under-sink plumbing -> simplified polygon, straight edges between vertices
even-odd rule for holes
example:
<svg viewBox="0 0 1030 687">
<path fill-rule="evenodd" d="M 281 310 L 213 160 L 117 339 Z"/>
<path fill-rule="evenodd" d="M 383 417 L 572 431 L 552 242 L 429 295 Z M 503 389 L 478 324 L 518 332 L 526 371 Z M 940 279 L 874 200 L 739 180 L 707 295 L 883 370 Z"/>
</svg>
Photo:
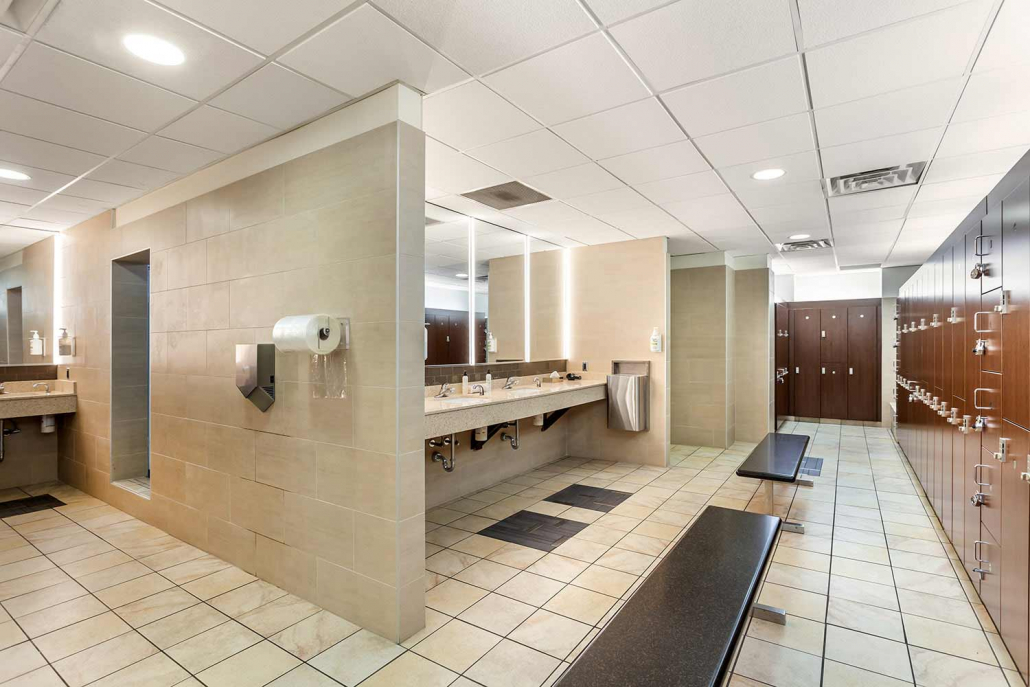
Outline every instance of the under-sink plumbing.
<svg viewBox="0 0 1030 687">
<path fill-rule="evenodd" d="M 516 419 L 514 422 L 514 426 L 515 430 L 514 435 L 511 435 L 506 432 L 502 432 L 500 440 L 509 442 L 513 450 L 518 450 L 520 443 L 519 421 Z M 512 426 L 512 423 L 507 423 L 507 426 Z"/>
<path fill-rule="evenodd" d="M 434 451 L 432 455 L 432 461 L 441 463 L 443 468 L 447 472 L 453 472 L 455 465 L 455 449 L 460 443 L 453 433 L 448 437 L 444 437 L 428 440 L 429 446 L 434 448 L 450 446 L 450 455 L 449 457 L 438 451 Z"/>
</svg>

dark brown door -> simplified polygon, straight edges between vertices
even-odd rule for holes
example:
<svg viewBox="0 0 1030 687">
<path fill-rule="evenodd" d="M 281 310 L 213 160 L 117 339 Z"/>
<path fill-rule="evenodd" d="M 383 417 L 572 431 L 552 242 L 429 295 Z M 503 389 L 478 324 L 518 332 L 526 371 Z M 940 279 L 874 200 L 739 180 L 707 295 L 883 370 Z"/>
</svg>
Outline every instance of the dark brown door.
<svg viewBox="0 0 1030 687">
<path fill-rule="evenodd" d="M 1007 355 L 1003 356 L 1001 365 L 1004 379 L 1022 380 L 1018 383 L 1003 385 L 1003 402 L 1004 418 L 1024 428 L 1030 428 L 1030 378 L 1030 181 L 1023 184 L 1002 202 L 1003 230 L 1003 246 L 1002 261 L 1004 266 L 1005 280 L 1003 288 L 1007 298 L 1006 314 L 1002 315 L 1002 346 Z"/>
<path fill-rule="evenodd" d="M 879 394 L 880 382 L 879 367 L 878 308 L 874 306 L 857 306 L 847 308 L 847 405 L 846 418 L 852 420 L 873 421 L 879 419 Z"/>
<path fill-rule="evenodd" d="M 1002 324 L 1003 316 L 999 311 L 1002 301 L 1003 290 L 999 288 L 989 293 L 983 294 L 981 298 L 981 304 L 982 311 L 976 315 L 976 326 L 978 337 L 986 343 L 985 352 L 981 357 L 980 365 L 982 371 L 988 371 L 998 373 L 1002 373 Z"/>
<path fill-rule="evenodd" d="M 1020 673 L 1026 681 L 1028 674 L 1028 658 L 1030 651 L 1028 644 L 1028 608 L 1030 604 L 1030 590 L 1027 585 L 1030 580 L 1030 543 L 1027 526 L 1030 521 L 1030 484 L 1021 478 L 1021 473 L 1027 469 L 1026 457 L 1030 451 L 1030 435 L 1023 429 L 1005 422 L 1004 433 L 1009 438 L 1010 458 L 1001 468 L 1003 500 L 1005 507 L 1005 517 L 1000 535 L 1002 555 L 1000 632 Z M 1011 276 L 1012 272 L 1006 269 L 1006 274 Z"/>
<path fill-rule="evenodd" d="M 1003 278 L 1003 267 L 1002 262 L 1003 248 L 1002 225 L 1002 210 L 1000 205 L 995 205 L 982 220 L 981 224 L 982 236 L 977 251 L 984 269 L 984 273 L 980 280 L 981 289 L 982 293 L 986 293 L 1002 286 Z"/>
<path fill-rule="evenodd" d="M 820 361 L 824 363 L 846 363 L 848 359 L 848 328 L 847 307 L 832 307 L 820 309 L 820 326 L 821 332 Z"/>
<path fill-rule="evenodd" d="M 971 501 L 971 497 L 979 490 L 976 481 L 982 481 L 976 473 L 980 471 L 976 466 L 981 463 L 981 457 L 980 434 L 972 431 L 960 436 L 963 440 L 964 464 L 964 481 L 965 485 L 963 525 L 964 529 L 964 545 L 961 555 L 965 567 L 974 586 L 979 590 L 979 575 L 972 571 L 978 566 L 974 556 L 976 544 L 981 532 L 980 507 Z M 970 406 L 968 410 L 976 415 Z"/>
<path fill-rule="evenodd" d="M 845 363 L 821 363 L 820 368 L 821 379 L 820 384 L 821 397 L 820 402 L 820 417 L 832 419 L 847 419 L 847 388 L 848 384 Z"/>
<path fill-rule="evenodd" d="M 982 448 L 980 464 L 973 476 L 980 482 L 979 491 L 982 495 L 982 504 L 980 508 L 981 525 L 986 527 L 993 532 L 1002 532 L 1003 487 L 1002 482 L 1004 464 L 995 459 L 994 455 Z"/>
<path fill-rule="evenodd" d="M 820 414 L 820 386 L 821 382 L 820 363 L 820 331 L 819 309 L 797 309 L 791 311 L 792 326 L 790 331 L 793 381 L 793 407 L 795 416 L 812 418 L 827 417 Z"/>
<path fill-rule="evenodd" d="M 1000 538 L 996 536 L 987 527 L 981 527 L 980 542 L 977 548 L 978 560 L 975 567 L 982 572 L 973 573 L 974 587 L 979 579 L 979 592 L 982 600 L 990 616 L 997 623 L 1000 616 L 1001 600 L 1001 581 L 1003 577 L 1003 556 L 1000 544 Z"/>
<path fill-rule="evenodd" d="M 462 316 L 450 316 L 448 335 L 449 343 L 449 363 L 454 364 L 461 364 L 466 363 L 469 359 L 469 331 L 467 315 Z"/>
<path fill-rule="evenodd" d="M 966 399 L 966 374 L 967 358 L 971 356 L 970 350 L 973 342 L 966 343 L 966 321 L 968 317 L 965 305 L 965 297 L 966 283 L 970 281 L 964 258 L 965 253 L 964 244 L 964 239 L 960 237 L 956 242 L 954 247 L 953 282 L 954 296 L 952 305 L 954 310 L 951 323 L 945 325 L 950 329 L 952 344 L 952 395 L 962 399 Z"/>
<path fill-rule="evenodd" d="M 979 262 L 979 258 L 975 254 L 979 232 L 979 222 L 965 236 L 966 267 L 965 286 L 965 315 L 963 319 L 965 326 L 965 345 L 963 356 L 965 363 L 965 392 L 962 396 L 972 404 L 972 393 L 979 383 L 980 363 L 982 356 L 973 355 L 972 351 L 979 337 L 974 328 L 974 314 L 981 310 L 981 289 L 980 280 L 971 278 L 970 273 Z"/>
<path fill-rule="evenodd" d="M 1000 374 L 986 372 L 981 372 L 981 386 L 975 390 L 974 401 L 974 409 L 983 422 L 983 429 L 981 433 L 981 444 L 988 452 L 995 453 L 999 451 L 999 440 L 1001 436 L 1002 400 L 1002 388 L 1004 380 Z"/>
<path fill-rule="evenodd" d="M 952 450 L 952 484 L 953 494 L 950 538 L 959 556 L 963 556 L 965 540 L 964 515 L 971 491 L 967 490 L 964 452 L 965 436 L 959 432 L 956 427 L 952 426 L 950 437 L 950 443 Z M 966 413 L 965 401 L 957 396 L 953 396 L 952 401 L 959 417 Z"/>
</svg>

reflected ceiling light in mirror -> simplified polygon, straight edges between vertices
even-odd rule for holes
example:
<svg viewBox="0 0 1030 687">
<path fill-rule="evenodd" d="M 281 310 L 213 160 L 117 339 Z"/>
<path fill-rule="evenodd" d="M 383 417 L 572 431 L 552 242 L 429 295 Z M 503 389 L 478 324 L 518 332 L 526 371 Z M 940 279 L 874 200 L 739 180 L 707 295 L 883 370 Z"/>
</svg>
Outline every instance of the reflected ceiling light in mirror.
<svg viewBox="0 0 1030 687">
<path fill-rule="evenodd" d="M 456 276 L 455 277 L 459 279 L 468 279 L 469 275 L 466 273 L 458 273 L 454 275 Z"/>
<path fill-rule="evenodd" d="M 761 181 L 765 181 L 777 179 L 785 175 L 785 171 L 783 169 L 775 168 L 771 168 L 758 171 L 752 174 L 753 179 Z"/>
<path fill-rule="evenodd" d="M 137 57 L 152 63 L 164 66 L 176 66 L 181 64 L 186 60 L 183 51 L 173 44 L 160 38 L 144 34 L 128 34 L 122 40 L 124 47 Z"/>
<path fill-rule="evenodd" d="M 30 180 L 31 176 L 14 170 L 6 169 L 0 169 L 0 178 L 4 179 L 20 181 L 25 181 Z"/>
<path fill-rule="evenodd" d="M 811 235 L 802 233 L 803 234 L 796 234 L 788 236 L 789 240 L 802 240 L 810 238 Z"/>
</svg>

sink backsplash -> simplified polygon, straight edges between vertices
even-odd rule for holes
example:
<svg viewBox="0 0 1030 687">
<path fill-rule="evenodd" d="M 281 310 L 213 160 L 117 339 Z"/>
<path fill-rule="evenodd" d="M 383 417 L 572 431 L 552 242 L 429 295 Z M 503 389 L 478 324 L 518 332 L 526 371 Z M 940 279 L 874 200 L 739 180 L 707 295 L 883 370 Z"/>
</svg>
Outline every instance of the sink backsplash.
<svg viewBox="0 0 1030 687">
<path fill-rule="evenodd" d="M 474 366 L 470 365 L 425 366 L 425 386 L 440 385 L 444 383 L 460 384 L 463 372 L 468 371 L 470 383 L 484 381 L 488 370 L 490 371 L 494 380 L 499 379 L 503 381 L 506 377 L 513 376 L 521 377 L 548 374 L 553 371 L 564 373 L 567 369 L 567 359 L 542 361 L 478 364 Z"/>
<path fill-rule="evenodd" d="M 41 364 L 37 365 L 27 364 L 21 365 L 0 365 L 0 382 L 19 381 L 57 380 L 57 366 L 52 364 Z"/>
</svg>

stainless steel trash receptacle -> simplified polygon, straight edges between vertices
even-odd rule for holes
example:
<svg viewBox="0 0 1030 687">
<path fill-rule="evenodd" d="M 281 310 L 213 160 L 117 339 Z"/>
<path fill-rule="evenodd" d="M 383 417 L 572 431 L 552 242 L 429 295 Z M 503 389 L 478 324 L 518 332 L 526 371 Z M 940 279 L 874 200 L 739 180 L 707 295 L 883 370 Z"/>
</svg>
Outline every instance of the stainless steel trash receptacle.
<svg viewBox="0 0 1030 687">
<path fill-rule="evenodd" d="M 649 361 L 613 361 L 613 373 L 607 376 L 608 428 L 613 429 L 638 432 L 649 430 Z"/>
</svg>

